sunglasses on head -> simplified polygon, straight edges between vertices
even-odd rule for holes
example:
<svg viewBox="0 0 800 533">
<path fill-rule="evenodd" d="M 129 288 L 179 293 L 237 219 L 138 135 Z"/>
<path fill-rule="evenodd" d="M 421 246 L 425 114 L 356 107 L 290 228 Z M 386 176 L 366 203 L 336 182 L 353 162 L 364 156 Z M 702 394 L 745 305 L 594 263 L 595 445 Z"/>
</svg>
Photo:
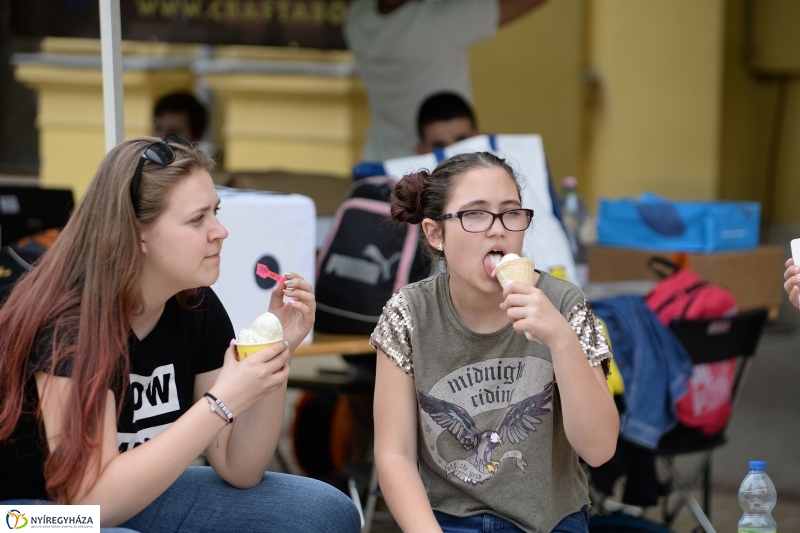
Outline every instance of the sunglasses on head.
<svg viewBox="0 0 800 533">
<path fill-rule="evenodd" d="M 180 144 L 191 149 L 194 148 L 193 144 L 189 141 L 176 134 L 168 134 L 162 139 L 147 146 L 141 155 L 130 184 L 130 191 L 131 201 L 135 212 L 137 211 L 136 207 L 138 192 L 140 186 L 143 168 L 146 161 L 150 161 L 163 166 L 169 165 L 175 160 L 176 156 L 175 152 L 169 145 L 170 142 Z"/>
</svg>

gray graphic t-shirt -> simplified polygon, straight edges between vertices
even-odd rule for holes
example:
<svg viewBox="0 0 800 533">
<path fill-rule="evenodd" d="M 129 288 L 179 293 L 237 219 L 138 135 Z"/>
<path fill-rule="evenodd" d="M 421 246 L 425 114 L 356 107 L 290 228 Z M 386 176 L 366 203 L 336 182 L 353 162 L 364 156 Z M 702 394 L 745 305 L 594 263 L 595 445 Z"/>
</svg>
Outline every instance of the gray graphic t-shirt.
<svg viewBox="0 0 800 533">
<path fill-rule="evenodd" d="M 403 287 L 387 304 L 370 341 L 414 377 L 418 403 L 418 453 L 420 473 L 433 509 L 460 517 L 488 513 L 504 517 L 529 532 L 548 533 L 560 520 L 589 503 L 587 484 L 576 455 L 564 433 L 560 402 L 549 348 L 516 333 L 510 324 L 493 333 L 481 334 L 469 330 L 458 318 L 450 300 L 447 273 Z M 612 356 L 601 329 L 582 293 L 573 285 L 541 272 L 537 285 L 569 321 L 578 336 L 591 365 L 599 365 Z"/>
</svg>

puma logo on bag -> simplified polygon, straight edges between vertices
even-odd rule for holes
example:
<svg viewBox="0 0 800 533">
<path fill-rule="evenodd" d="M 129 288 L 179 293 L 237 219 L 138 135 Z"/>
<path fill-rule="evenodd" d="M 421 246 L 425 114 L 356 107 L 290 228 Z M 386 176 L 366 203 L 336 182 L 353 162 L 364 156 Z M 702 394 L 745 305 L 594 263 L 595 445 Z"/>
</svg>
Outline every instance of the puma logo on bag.
<svg viewBox="0 0 800 533">
<path fill-rule="evenodd" d="M 393 263 L 399 260 L 401 256 L 401 252 L 396 252 L 387 259 L 383 256 L 379 248 L 373 244 L 368 244 L 362 252 L 362 255 L 372 260 L 381 266 L 382 274 L 384 280 L 389 280 L 391 277 L 391 267 Z"/>
<path fill-rule="evenodd" d="M 392 294 L 407 284 L 427 277 L 429 270 L 418 247 L 419 227 L 391 222 L 389 198 L 397 181 L 392 177 L 373 177 L 357 180 L 335 215 L 329 235 L 318 256 L 315 292 L 317 298 L 316 331 L 341 333 L 370 334 L 374 328 L 385 304 Z"/>
<path fill-rule="evenodd" d="M 373 244 L 368 244 L 360 254 L 369 260 L 332 253 L 325 269 L 325 273 L 361 282 L 373 286 L 377 285 L 381 277 L 386 281 L 391 279 L 391 266 L 400 259 L 402 253 L 396 252 L 387 259 L 383 255 L 378 247 Z"/>
</svg>

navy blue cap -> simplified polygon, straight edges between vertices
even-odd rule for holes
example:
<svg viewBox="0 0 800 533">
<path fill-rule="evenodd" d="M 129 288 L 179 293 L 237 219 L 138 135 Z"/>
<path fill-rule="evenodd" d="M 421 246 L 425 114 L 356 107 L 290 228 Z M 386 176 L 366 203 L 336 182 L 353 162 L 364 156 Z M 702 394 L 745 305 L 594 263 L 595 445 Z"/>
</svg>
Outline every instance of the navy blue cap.
<svg viewBox="0 0 800 533">
<path fill-rule="evenodd" d="M 767 465 L 766 461 L 765 461 L 754 460 L 749 462 L 749 469 L 761 470 L 765 470 Z"/>
</svg>

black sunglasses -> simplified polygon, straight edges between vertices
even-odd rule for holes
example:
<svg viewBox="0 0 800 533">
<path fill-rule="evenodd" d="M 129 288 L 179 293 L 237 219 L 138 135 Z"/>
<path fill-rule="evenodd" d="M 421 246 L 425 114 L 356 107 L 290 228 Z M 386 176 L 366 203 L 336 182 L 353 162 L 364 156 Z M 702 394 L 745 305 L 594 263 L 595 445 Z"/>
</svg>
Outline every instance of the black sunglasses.
<svg viewBox="0 0 800 533">
<path fill-rule="evenodd" d="M 189 141 L 176 134 L 168 134 L 162 139 L 146 147 L 139 160 L 132 179 L 130 183 L 130 191 L 131 201 L 135 212 L 137 211 L 136 206 L 143 168 L 145 162 L 150 161 L 163 166 L 169 165 L 174 161 L 176 157 L 175 153 L 168 143 L 178 143 L 193 150 L 194 145 Z"/>
</svg>

